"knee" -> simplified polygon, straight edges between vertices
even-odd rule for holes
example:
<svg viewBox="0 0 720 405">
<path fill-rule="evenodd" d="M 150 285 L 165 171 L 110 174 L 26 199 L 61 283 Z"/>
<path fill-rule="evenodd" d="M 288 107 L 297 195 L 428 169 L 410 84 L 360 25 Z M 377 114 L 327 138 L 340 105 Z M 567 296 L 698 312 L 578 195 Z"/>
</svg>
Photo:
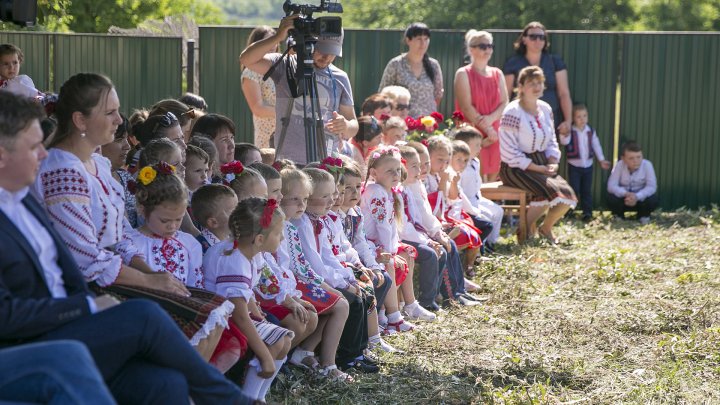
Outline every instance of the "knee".
<svg viewBox="0 0 720 405">
<path fill-rule="evenodd" d="M 345 299 L 341 299 L 336 302 L 336 303 L 333 308 L 334 312 L 337 316 L 342 318 L 343 320 L 347 319 L 347 318 L 349 314 L 349 302 Z"/>
</svg>

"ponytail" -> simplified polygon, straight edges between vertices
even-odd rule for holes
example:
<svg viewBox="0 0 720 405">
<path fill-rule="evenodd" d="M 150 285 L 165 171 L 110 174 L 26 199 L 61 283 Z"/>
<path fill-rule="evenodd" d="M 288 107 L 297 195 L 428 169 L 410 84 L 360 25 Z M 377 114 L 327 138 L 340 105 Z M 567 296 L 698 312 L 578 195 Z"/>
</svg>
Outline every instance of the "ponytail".
<svg viewBox="0 0 720 405">
<path fill-rule="evenodd" d="M 428 55 L 427 51 L 423 56 L 422 62 L 423 64 L 424 69 L 426 73 L 432 82 L 434 83 L 436 73 Z"/>
</svg>

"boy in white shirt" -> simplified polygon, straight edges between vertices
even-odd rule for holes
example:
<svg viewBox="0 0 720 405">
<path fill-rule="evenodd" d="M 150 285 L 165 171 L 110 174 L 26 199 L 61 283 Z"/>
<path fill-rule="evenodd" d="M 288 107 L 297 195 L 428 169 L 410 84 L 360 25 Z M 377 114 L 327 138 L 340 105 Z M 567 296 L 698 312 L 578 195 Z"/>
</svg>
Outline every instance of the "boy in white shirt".
<svg viewBox="0 0 720 405">
<path fill-rule="evenodd" d="M 608 196 L 608 205 L 615 216 L 625 219 L 625 212 L 635 211 L 640 222 L 644 225 L 650 222 L 650 213 L 658 207 L 659 203 L 657 192 L 657 181 L 653 165 L 650 161 L 643 159 L 642 149 L 635 141 L 629 141 L 623 145 L 622 150 L 621 160 L 617 162 L 613 169 L 607 184 Z"/>
<path fill-rule="evenodd" d="M 610 162 L 605 159 L 596 131 L 588 125 L 588 114 L 587 107 L 582 104 L 573 105 L 573 124 L 570 134 L 560 134 L 560 144 L 564 145 L 568 164 L 568 181 L 580 200 L 583 221 L 588 221 L 592 219 L 592 192 L 593 158 L 597 158 L 603 170 L 609 170 Z"/>
</svg>

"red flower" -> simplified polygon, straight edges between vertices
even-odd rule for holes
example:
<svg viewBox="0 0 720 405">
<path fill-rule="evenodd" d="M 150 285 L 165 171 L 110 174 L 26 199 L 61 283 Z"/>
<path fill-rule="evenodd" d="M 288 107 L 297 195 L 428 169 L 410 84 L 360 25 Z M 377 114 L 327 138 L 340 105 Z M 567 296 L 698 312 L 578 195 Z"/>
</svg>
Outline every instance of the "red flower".
<svg viewBox="0 0 720 405">
<path fill-rule="evenodd" d="M 155 169 L 160 173 L 165 175 L 169 175 L 174 173 L 175 172 L 175 168 L 169 164 L 161 161 L 155 165 Z"/>
<path fill-rule="evenodd" d="M 444 117 L 441 113 L 437 112 L 433 112 L 429 115 L 432 117 L 437 121 L 435 122 L 442 122 L 444 121 Z"/>
<path fill-rule="evenodd" d="M 272 167 L 278 171 L 279 173 L 282 169 L 282 165 L 279 161 L 275 161 L 274 163 L 273 161 Z"/>
<path fill-rule="evenodd" d="M 234 174 L 238 175 L 240 174 L 244 171 L 244 167 L 242 163 L 239 161 L 234 160 L 234 161 L 229 162 L 221 166 L 220 170 L 222 174 Z"/>
<path fill-rule="evenodd" d="M 406 125 L 409 131 L 412 131 L 424 128 L 420 121 L 409 116 L 405 118 Z"/>
<path fill-rule="evenodd" d="M 387 114 L 381 114 L 380 119 L 380 121 L 386 121 L 391 117 Z"/>
<path fill-rule="evenodd" d="M 457 110 L 453 112 L 452 116 L 453 120 L 464 121 L 465 121 L 465 119 L 464 114 L 459 110 Z"/>
<path fill-rule="evenodd" d="M 433 131 L 437 130 L 439 126 L 437 122 L 436 122 L 433 127 Z"/>
<path fill-rule="evenodd" d="M 271 225 L 273 215 L 278 206 L 277 200 L 272 199 L 268 199 L 260 220 L 260 224 L 261 228 L 266 229 Z"/>
<path fill-rule="evenodd" d="M 429 143 L 427 139 L 422 139 L 421 142 L 424 146 L 428 147 L 429 145 Z"/>
</svg>

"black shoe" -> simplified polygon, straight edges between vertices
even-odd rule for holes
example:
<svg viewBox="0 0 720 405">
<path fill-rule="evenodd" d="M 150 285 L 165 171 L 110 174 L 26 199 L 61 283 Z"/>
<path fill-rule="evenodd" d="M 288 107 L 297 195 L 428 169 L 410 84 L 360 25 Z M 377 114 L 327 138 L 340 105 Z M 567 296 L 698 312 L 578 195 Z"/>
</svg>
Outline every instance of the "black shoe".
<svg viewBox="0 0 720 405">
<path fill-rule="evenodd" d="M 582 221 L 585 222 L 590 222 L 592 219 L 592 215 L 590 214 L 584 214 L 582 217 Z"/>
<path fill-rule="evenodd" d="M 367 364 L 375 365 L 379 365 L 379 360 L 372 354 L 369 351 L 361 356 L 360 356 L 355 360 L 360 361 L 361 361 Z"/>
<path fill-rule="evenodd" d="M 355 360 L 350 363 L 340 366 L 342 371 L 354 370 L 358 372 L 368 374 L 375 373 L 379 373 L 379 367 L 376 365 L 369 364 L 359 360 Z"/>
</svg>

